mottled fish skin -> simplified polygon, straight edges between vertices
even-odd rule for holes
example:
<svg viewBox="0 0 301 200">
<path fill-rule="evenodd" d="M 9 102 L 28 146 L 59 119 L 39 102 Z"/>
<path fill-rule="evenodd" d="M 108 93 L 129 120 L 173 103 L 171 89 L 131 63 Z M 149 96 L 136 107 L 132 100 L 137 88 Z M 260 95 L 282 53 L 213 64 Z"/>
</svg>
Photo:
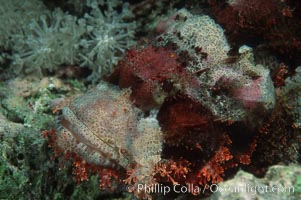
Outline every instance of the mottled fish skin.
<svg viewBox="0 0 301 200">
<path fill-rule="evenodd" d="M 141 111 L 133 106 L 130 100 L 130 90 L 125 90 L 121 91 L 112 87 L 104 87 L 92 90 L 83 95 L 76 98 L 65 107 L 63 108 L 61 121 L 60 125 L 62 128 L 58 135 L 58 145 L 67 151 L 75 152 L 81 156 L 87 161 L 99 165 L 111 167 L 114 167 L 118 165 L 125 168 L 129 165 L 135 163 L 132 153 L 133 139 L 138 137 L 137 124 L 141 115 Z"/>
<path fill-rule="evenodd" d="M 63 110 L 63 118 L 61 122 L 62 126 L 66 129 L 73 135 L 76 140 L 81 142 L 100 154 L 105 158 L 109 159 L 118 160 L 120 159 L 120 155 L 118 151 L 116 153 L 116 147 L 107 143 L 104 141 L 94 133 L 84 124 L 77 118 L 71 110 L 70 108 L 66 107 Z"/>
<path fill-rule="evenodd" d="M 162 144 L 162 134 L 161 129 L 156 118 L 156 114 L 143 118 L 142 111 L 134 106 L 130 99 L 130 89 L 120 90 L 103 82 L 98 88 L 91 90 L 85 94 L 76 98 L 69 102 L 67 106 L 63 108 L 61 121 L 60 125 L 61 129 L 58 133 L 57 141 L 58 145 L 66 152 L 73 152 L 79 155 L 87 162 L 101 166 L 113 168 L 121 167 L 126 169 L 130 166 L 135 166 L 139 165 L 142 171 L 146 169 L 151 170 L 149 167 L 151 163 L 156 163 L 161 160 Z"/>
</svg>

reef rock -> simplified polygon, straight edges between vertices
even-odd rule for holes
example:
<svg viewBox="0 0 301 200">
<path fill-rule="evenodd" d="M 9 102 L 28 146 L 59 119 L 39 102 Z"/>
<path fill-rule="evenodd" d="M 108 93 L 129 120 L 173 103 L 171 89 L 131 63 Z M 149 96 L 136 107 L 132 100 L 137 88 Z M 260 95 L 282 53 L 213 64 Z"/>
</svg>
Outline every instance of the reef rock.
<svg viewBox="0 0 301 200">
<path fill-rule="evenodd" d="M 211 189 L 214 194 L 210 198 L 210 200 L 231 199 L 250 200 L 255 199 L 278 200 L 288 199 L 292 200 L 296 199 L 300 199 L 301 192 L 300 181 L 300 176 L 301 172 L 300 170 L 300 166 L 296 165 L 286 166 L 276 165 L 271 167 L 270 167 L 267 173 L 264 178 L 257 178 L 253 176 L 253 175 L 243 171 L 239 171 L 233 179 L 224 182 L 218 185 L 212 186 Z"/>
</svg>

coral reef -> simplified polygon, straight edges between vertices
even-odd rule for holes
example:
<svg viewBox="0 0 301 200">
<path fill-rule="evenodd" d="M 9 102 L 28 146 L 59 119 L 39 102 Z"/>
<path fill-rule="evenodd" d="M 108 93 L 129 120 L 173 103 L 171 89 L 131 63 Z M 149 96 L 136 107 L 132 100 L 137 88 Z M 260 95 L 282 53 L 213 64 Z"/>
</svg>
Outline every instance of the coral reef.
<svg viewBox="0 0 301 200">
<path fill-rule="evenodd" d="M 276 165 L 271 167 L 270 167 L 264 178 L 257 178 L 250 174 L 243 171 L 238 172 L 233 179 L 224 182 L 215 187 L 212 187 L 211 190 L 216 192 L 208 199 L 216 200 L 227 199 L 239 199 L 243 200 L 254 199 L 278 200 L 287 199 L 299 199 L 301 190 L 300 185 L 300 165 L 294 165 L 286 166 Z"/>
<path fill-rule="evenodd" d="M 136 116 L 141 116 L 142 112 L 133 107 L 127 90 L 120 92 L 104 83 L 100 83 L 97 90 L 88 93 L 81 97 L 74 99 L 68 106 L 63 109 L 62 127 L 55 136 L 55 148 L 62 149 L 65 155 L 70 155 L 75 161 L 75 175 L 79 176 L 78 180 L 82 181 L 87 180 L 87 172 L 91 167 L 84 162 L 78 160 L 74 154 L 79 155 L 86 161 L 98 166 L 110 168 L 121 172 L 118 166 L 126 169 L 127 173 L 125 183 L 131 185 L 131 191 L 135 193 L 137 197 L 143 198 L 149 195 L 146 191 L 142 191 L 137 188 L 139 184 L 153 185 L 159 180 L 172 183 L 204 185 L 211 183 L 217 183 L 223 180 L 225 176 L 225 170 L 243 164 L 249 164 L 251 156 L 254 150 L 254 145 L 248 144 L 250 149 L 241 151 L 232 145 L 232 140 L 223 129 L 227 125 L 217 122 L 215 115 L 198 101 L 192 99 L 188 96 L 172 93 L 163 98 L 157 120 L 155 115 L 151 111 L 151 117 L 139 119 Z M 185 78 L 184 70 L 176 61 L 172 52 L 167 49 L 160 49 L 156 51 L 152 46 L 140 51 L 130 51 L 115 73 L 119 74 L 119 86 L 124 87 L 132 87 L 135 95 L 140 94 L 135 87 L 140 88 L 139 84 L 146 84 L 142 81 L 148 81 L 151 89 L 157 84 L 164 89 L 160 81 L 172 81 L 178 79 L 179 88 L 194 84 L 194 81 L 179 81 L 179 77 Z M 173 171 L 169 172 L 164 168 L 171 168 L 171 163 L 184 163 L 185 173 L 181 172 L 180 176 Z M 149 106 L 147 110 L 156 107 L 150 100 L 151 104 L 139 104 L 143 107 Z M 158 52 L 162 55 L 169 55 L 162 61 L 158 60 Z M 164 151 L 161 158 L 162 143 L 164 138 Z M 154 100 L 152 89 L 149 96 Z M 163 129 L 163 136 L 160 130 L 158 122 Z M 187 153 L 174 154 L 175 151 Z M 138 138 L 136 131 L 142 135 Z M 136 95 L 132 100 L 136 103 Z M 113 124 L 118 124 L 117 130 Z M 119 175 L 120 179 L 126 175 Z M 113 136 L 118 133 L 118 137 Z"/>
<path fill-rule="evenodd" d="M 57 95 L 52 94 L 55 90 L 68 91 L 69 88 L 60 81 L 60 80 L 53 77 L 49 78 L 46 77 L 40 80 L 35 77 L 31 77 L 21 78 L 18 77 L 7 82 L 5 85 L 1 86 L 1 93 L 2 97 L 0 102 L 2 107 L 5 111 L 4 113 L 11 121 L 24 124 L 27 127 L 31 127 L 36 130 L 41 130 L 41 129 L 49 126 L 55 117 L 48 113 L 51 109 L 49 104 Z"/>
<path fill-rule="evenodd" d="M 139 184 L 151 185 L 159 182 L 177 184 L 193 184 L 202 186 L 223 181 L 237 166 L 249 165 L 252 161 L 257 144 L 262 145 L 265 141 L 258 129 L 262 126 L 265 118 L 275 106 L 274 86 L 267 68 L 254 62 L 252 48 L 243 45 L 239 50 L 240 55 L 233 59 L 227 55 L 229 48 L 221 29 L 207 16 L 198 16 L 192 15 L 185 10 L 180 10 L 171 21 L 166 31 L 160 37 L 156 47 L 150 45 L 143 48 L 132 49 L 127 52 L 125 58 L 119 62 L 117 67 L 107 79 L 121 87 L 121 91 L 103 82 L 99 84 L 98 88 L 70 101 L 62 111 L 63 115 L 58 132 L 46 132 L 51 144 L 57 152 L 64 153 L 66 157 L 73 159 L 74 173 L 77 181 L 83 181 L 88 180 L 89 172 L 102 173 L 105 167 L 108 178 L 105 182 L 100 176 L 100 182 L 110 188 L 111 179 L 118 179 L 122 180 L 131 187 L 130 191 L 140 198 L 151 197 L 147 190 L 139 190 Z M 203 29 L 210 32 L 212 30 L 214 37 L 205 38 L 202 34 Z M 182 27 L 190 26 L 194 28 L 195 24 L 201 24 L 200 30 L 195 28 L 187 29 Z M 224 48 L 216 49 L 218 44 L 223 44 Z M 190 191 L 196 196 L 200 192 Z M 153 109 L 159 109 L 158 115 Z M 191 40 L 199 41 L 193 44 Z M 269 143 L 266 148 L 272 148 Z M 288 145 L 282 148 L 288 150 Z M 193 61 L 187 63 L 188 58 Z M 259 163 L 255 156 L 255 163 Z M 135 108 L 133 104 L 142 109 Z M 211 41 L 212 45 L 208 46 Z"/>
<path fill-rule="evenodd" d="M 273 164 L 284 163 L 286 164 L 291 163 L 297 163 L 300 159 L 299 153 L 300 151 L 300 115 L 299 96 L 298 94 L 300 86 L 300 80 L 299 76 L 300 72 L 298 72 L 299 68 L 297 68 L 297 73 L 292 77 L 287 78 L 285 81 L 285 85 L 278 89 L 277 96 L 277 102 L 275 107 L 273 111 L 270 116 L 266 119 L 264 124 L 260 129 L 257 140 L 257 150 L 254 154 L 253 164 L 259 166 L 266 167 Z M 263 139 L 268 137 L 268 140 Z"/>
<path fill-rule="evenodd" d="M 250 45 L 262 49 L 267 49 L 277 54 L 284 61 L 292 63 L 292 67 L 296 67 L 294 61 L 300 53 L 301 47 L 301 39 L 299 34 L 300 30 L 300 17 L 295 9 L 295 2 L 285 1 L 269 0 L 264 2 L 259 0 L 250 1 L 244 0 L 236 0 L 232 1 L 211 1 L 211 14 L 221 26 L 225 28 L 225 32 L 229 41 L 235 49 L 244 44 Z"/>
<path fill-rule="evenodd" d="M 158 25 L 158 21 L 162 21 L 162 18 L 167 18 L 174 13 L 176 9 L 182 2 L 178 0 L 170 1 L 166 0 L 158 1 L 146 0 L 142 0 L 144 1 L 134 2 L 130 5 L 130 8 L 135 16 L 138 25 L 137 29 L 138 28 L 137 32 L 142 35 L 147 35 L 151 32 L 152 34 Z"/>
<path fill-rule="evenodd" d="M 0 199 L 18 199 L 22 200 L 29 199 L 66 199 L 96 199 L 101 197 L 107 195 L 100 191 L 97 178 L 96 176 L 89 177 L 91 181 L 88 183 L 84 183 L 80 186 L 76 186 L 70 176 L 70 166 L 67 165 L 60 170 L 57 169 L 61 168 L 55 160 L 51 159 L 52 155 L 47 147 L 47 143 L 41 134 L 41 132 L 28 127 L 26 127 L 19 123 L 11 122 L 1 115 L 0 120 Z M 54 126 L 54 121 L 50 120 L 48 121 L 53 123 L 48 126 Z"/>
<path fill-rule="evenodd" d="M 301 77 L 301 68 L 300 66 L 296 68 L 296 74 L 292 77 L 287 78 L 285 81 L 285 87 L 283 87 L 280 94 L 284 100 L 287 108 L 288 108 L 293 117 L 294 123 L 293 122 L 293 127 L 300 129 L 301 127 L 301 115 L 300 104 L 301 100 L 300 97 Z"/>
<path fill-rule="evenodd" d="M 196 16 L 182 10 L 169 19 L 170 25 L 163 27 L 163 34 L 158 38 L 157 47 L 151 45 L 130 49 L 107 80 L 119 86 L 122 90 L 102 82 L 93 90 L 81 96 L 71 99 L 63 109 L 61 122 L 57 131 L 44 132 L 45 137 L 49 137 L 49 145 L 54 148 L 57 157 L 63 157 L 63 163 L 71 159 L 74 177 L 77 182 L 86 182 L 93 173 L 98 175 L 101 189 L 117 190 L 121 182 L 139 198 L 150 198 L 155 195 L 145 189 L 139 189 L 141 184 L 149 186 L 157 183 L 179 185 L 191 184 L 201 186 L 219 183 L 228 178 L 240 167 L 261 176 L 268 166 L 282 162 L 288 163 L 299 161 L 298 153 L 300 149 L 297 127 L 288 127 L 293 119 L 291 111 L 285 109 L 283 102 L 295 102 L 295 98 L 286 100 L 278 89 L 288 95 L 290 89 L 284 89 L 284 85 L 294 88 L 298 85 L 297 77 L 284 81 L 286 67 L 280 67 L 272 83 L 269 68 L 255 63 L 252 48 L 243 45 L 239 49 L 239 55 L 232 57 L 228 55 L 229 48 L 221 29 L 207 16 Z M 183 27 L 189 26 L 193 27 L 194 23 L 203 25 L 214 32 L 216 37 L 211 38 L 213 45 L 223 43 L 224 48 L 216 53 L 216 46 L 208 46 L 210 38 L 205 38 L 198 29 L 189 29 L 192 33 L 188 34 Z M 274 85 L 278 88 L 276 104 Z M 189 191 L 194 195 L 200 195 L 200 191 Z M 197 47 L 190 40 L 198 40 Z M 296 86 L 289 86 L 295 82 Z"/>
<path fill-rule="evenodd" d="M 0 117 L 0 135 L 1 139 L 0 150 L 1 155 L 0 164 L 0 192 L 1 190 L 0 199 L 16 199 L 37 198 L 41 198 L 42 193 L 38 190 L 43 190 L 40 183 L 44 178 L 42 174 L 47 172 L 47 167 L 50 167 L 50 161 L 45 150 L 42 154 L 38 152 L 43 150 L 44 143 L 42 138 L 40 132 L 32 129 L 26 128 L 22 125 L 18 123 L 9 122 L 2 114 Z M 41 168 L 40 162 L 45 162 L 44 168 Z M 34 154 L 36 157 L 32 157 Z"/>
<path fill-rule="evenodd" d="M 71 163 L 66 161 L 64 167 L 54 159 L 52 152 L 48 146 L 48 142 L 43 137 L 41 130 L 48 129 L 55 126 L 55 121 L 52 112 L 51 104 L 67 95 L 78 93 L 79 85 L 75 80 L 63 82 L 62 80 L 52 77 L 45 77 L 41 80 L 34 77 L 18 78 L 0 84 L 1 97 L 0 112 L 0 195 L 0 199 L 39 199 L 43 198 L 48 199 L 91 199 L 103 198 L 111 194 L 99 190 L 99 183 L 98 176 L 94 175 L 89 176 L 89 182 L 78 185 L 71 179 L 72 167 Z M 81 85 L 81 91 L 86 90 Z"/>
<path fill-rule="evenodd" d="M 50 170 L 53 166 L 52 162 L 49 158 L 49 152 L 46 148 L 46 143 L 40 133 L 42 128 L 51 127 L 55 125 L 53 116 L 44 113 L 46 109 L 46 101 L 50 101 L 49 94 L 39 94 L 41 98 L 39 102 L 41 103 L 30 108 L 25 98 L 29 98 L 33 93 L 37 93 L 39 89 L 35 80 L 29 78 L 24 81 L 18 78 L 9 82 L 5 85 L 1 86 L 1 95 L 4 95 L 1 101 L 0 126 L 0 185 L 0 199 L 38 199 L 43 197 L 49 187 L 44 181 L 50 180 L 49 175 Z M 38 110 L 33 111 L 34 108 Z"/>
<path fill-rule="evenodd" d="M 279 195 L 263 193 L 258 190 L 257 198 L 294 199 L 300 194 L 299 188 L 300 138 L 300 70 L 298 57 L 300 37 L 296 34 L 300 28 L 300 4 L 293 0 L 278 1 L 274 0 L 248 2 L 244 0 L 160 1 L 144 0 L 140 1 L 100 0 L 54 1 L 17 0 L 13 2 L 3 2 L 0 12 L 7 20 L 0 25 L 0 81 L 0 151 L 0 198 L 8 199 L 190 199 L 253 198 L 252 194 L 217 191 L 217 187 L 233 187 L 244 183 L 261 187 L 279 183 L 286 187 L 294 187 L 296 193 Z M 298 176 L 282 176 L 288 170 L 293 170 Z M 270 166 L 293 163 L 297 165 L 283 166 Z"/>
</svg>

